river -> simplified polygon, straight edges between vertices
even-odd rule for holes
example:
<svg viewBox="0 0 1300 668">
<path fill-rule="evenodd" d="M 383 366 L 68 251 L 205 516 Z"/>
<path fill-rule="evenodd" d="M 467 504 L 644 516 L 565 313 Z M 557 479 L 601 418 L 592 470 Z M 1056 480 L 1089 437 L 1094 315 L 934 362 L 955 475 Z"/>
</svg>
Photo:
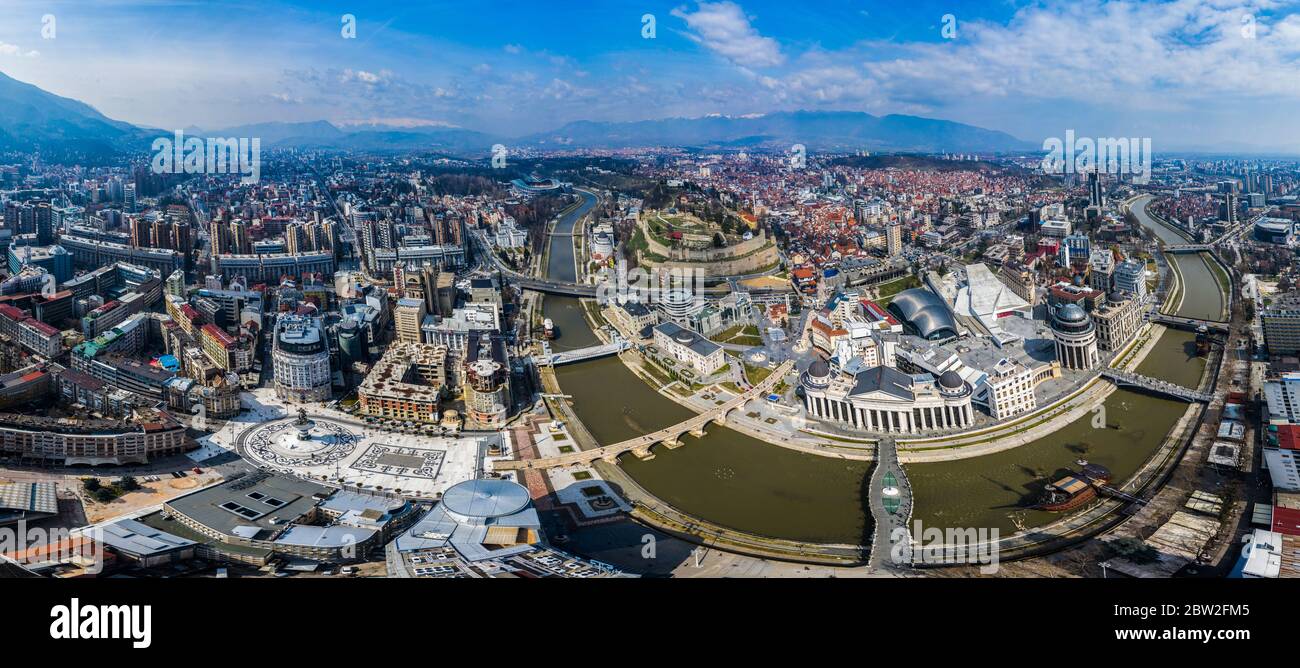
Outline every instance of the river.
<svg viewBox="0 0 1300 668">
<path fill-rule="evenodd" d="M 646 462 L 626 455 L 619 464 L 646 491 L 686 513 L 723 526 L 760 535 L 803 541 L 861 544 L 871 524 L 863 494 L 871 465 L 794 452 L 715 425 L 703 439 L 687 438 L 685 448 L 655 448 L 655 459 Z M 1106 429 L 1093 430 L 1091 414 L 1038 441 L 1001 453 L 951 462 L 910 465 L 907 470 L 914 490 L 915 517 L 929 526 L 996 527 L 1007 535 L 1018 528 L 1044 525 L 1060 516 L 1020 508 L 1036 494 L 1044 479 L 1068 469 L 1081 456 L 1111 468 L 1117 482 L 1131 477 L 1152 454 L 1186 408 L 1186 404 L 1119 389 L 1105 401 Z M 600 443 L 611 443 L 683 420 L 690 411 L 652 390 L 614 357 L 556 368 L 562 390 L 574 397 L 574 411 Z M 1204 370 L 1204 361 L 1194 356 L 1194 335 L 1170 329 L 1138 368 L 1138 372 L 1194 386 Z M 1188 296 L 1178 314 L 1195 317 L 1223 307 L 1213 275 L 1199 256 L 1173 256 L 1184 276 Z M 554 345 L 559 351 L 595 343 L 577 299 L 547 297 L 543 308 L 562 333 Z M 569 244 L 568 257 L 572 257 L 571 237 L 554 237 L 552 243 L 550 268 L 563 272 L 556 244 Z M 1201 280 L 1189 280 L 1198 265 L 1207 273 Z"/>
</svg>

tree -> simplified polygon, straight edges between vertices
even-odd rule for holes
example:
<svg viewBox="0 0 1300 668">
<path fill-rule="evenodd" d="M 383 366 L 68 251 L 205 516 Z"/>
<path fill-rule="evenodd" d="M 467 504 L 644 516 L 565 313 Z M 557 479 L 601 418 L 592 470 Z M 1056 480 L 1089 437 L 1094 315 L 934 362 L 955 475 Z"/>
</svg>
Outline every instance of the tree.
<svg viewBox="0 0 1300 668">
<path fill-rule="evenodd" d="M 109 503 L 117 497 L 117 493 L 113 489 L 106 487 L 100 487 L 94 494 L 94 498 L 101 503 Z"/>
<path fill-rule="evenodd" d="M 96 478 L 91 477 L 82 479 L 83 489 L 93 493 L 101 488 L 101 482 Z"/>
<path fill-rule="evenodd" d="M 126 492 L 135 491 L 141 488 L 141 486 L 133 476 L 123 476 L 117 483 L 117 487 Z"/>
<path fill-rule="evenodd" d="M 1123 537 L 1110 542 L 1108 546 L 1110 551 L 1114 556 L 1123 558 L 1136 564 L 1146 564 L 1158 560 L 1159 553 L 1152 547 L 1140 539 L 1133 537 Z"/>
</svg>

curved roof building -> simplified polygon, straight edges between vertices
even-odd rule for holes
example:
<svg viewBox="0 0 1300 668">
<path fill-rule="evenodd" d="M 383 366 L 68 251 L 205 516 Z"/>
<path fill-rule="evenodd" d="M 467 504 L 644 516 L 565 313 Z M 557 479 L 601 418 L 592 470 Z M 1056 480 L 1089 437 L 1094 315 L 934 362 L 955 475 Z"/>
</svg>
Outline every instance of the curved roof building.
<svg viewBox="0 0 1300 668">
<path fill-rule="evenodd" d="M 1254 238 L 1260 242 L 1284 245 L 1289 243 L 1293 236 L 1291 221 L 1282 219 L 1264 217 L 1256 222 L 1253 231 Z"/>
<path fill-rule="evenodd" d="M 924 339 L 937 340 L 959 336 L 958 326 L 950 310 L 939 296 L 924 288 L 913 288 L 899 293 L 886 308 Z"/>
<path fill-rule="evenodd" d="M 472 479 L 457 484 L 446 490 L 441 500 L 447 510 L 471 522 L 511 515 L 520 512 L 530 503 L 530 497 L 527 488 L 514 482 L 502 479 Z"/>
<path fill-rule="evenodd" d="M 451 546 L 468 561 L 515 555 L 532 550 L 541 539 L 541 522 L 527 488 L 512 481 L 501 479 L 471 479 L 454 485 L 445 491 L 439 503 L 397 539 L 397 550 L 405 552 Z"/>
</svg>

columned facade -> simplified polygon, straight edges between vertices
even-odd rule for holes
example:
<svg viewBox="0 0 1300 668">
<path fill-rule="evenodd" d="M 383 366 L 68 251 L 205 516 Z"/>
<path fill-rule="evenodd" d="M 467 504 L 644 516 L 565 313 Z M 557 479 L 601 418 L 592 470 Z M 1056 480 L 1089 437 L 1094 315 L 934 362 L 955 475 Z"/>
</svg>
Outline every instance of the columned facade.
<svg viewBox="0 0 1300 668">
<path fill-rule="evenodd" d="M 1051 323 L 1057 357 L 1063 369 L 1086 370 L 1094 368 L 1100 363 L 1097 342 L 1097 336 L 1095 324 L 1085 311 L 1076 304 L 1067 304 L 1056 310 Z"/>
<path fill-rule="evenodd" d="M 805 408 L 809 417 L 836 423 L 843 427 L 870 432 L 897 434 L 909 434 L 966 429 L 974 424 L 975 417 L 971 402 L 973 391 L 956 373 L 949 372 L 939 379 L 923 380 L 889 367 L 877 367 L 863 372 L 856 377 L 832 372 L 824 362 L 817 362 L 802 377 Z"/>
</svg>

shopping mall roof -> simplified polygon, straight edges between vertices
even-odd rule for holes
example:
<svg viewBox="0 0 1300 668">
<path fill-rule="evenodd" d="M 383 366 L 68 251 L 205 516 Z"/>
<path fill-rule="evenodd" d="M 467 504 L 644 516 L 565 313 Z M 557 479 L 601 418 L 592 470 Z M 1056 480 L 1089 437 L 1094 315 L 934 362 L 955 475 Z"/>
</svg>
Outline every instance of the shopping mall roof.
<svg viewBox="0 0 1300 668">
<path fill-rule="evenodd" d="M 930 339 L 951 337 L 959 334 L 958 326 L 947 306 L 939 296 L 924 288 L 913 288 L 897 294 L 887 308 L 916 330 L 922 338 Z"/>
</svg>

